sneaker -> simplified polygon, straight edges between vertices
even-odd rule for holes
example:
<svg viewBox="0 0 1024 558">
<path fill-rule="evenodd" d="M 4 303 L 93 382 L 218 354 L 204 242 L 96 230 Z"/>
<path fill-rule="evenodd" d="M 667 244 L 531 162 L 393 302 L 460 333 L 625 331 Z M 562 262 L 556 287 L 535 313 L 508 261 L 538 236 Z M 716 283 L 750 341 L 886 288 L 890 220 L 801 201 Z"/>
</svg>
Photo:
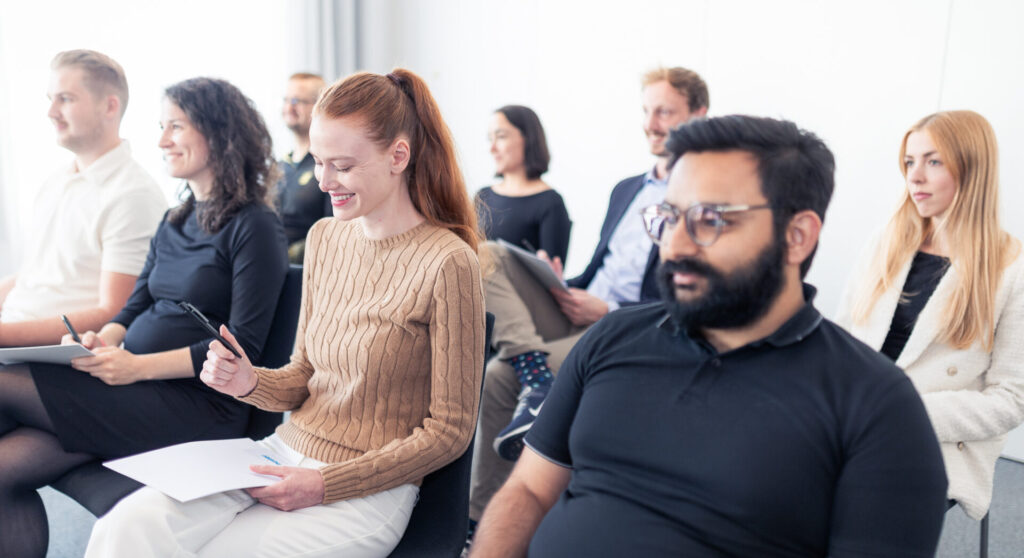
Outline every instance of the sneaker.
<svg viewBox="0 0 1024 558">
<path fill-rule="evenodd" d="M 527 432 L 531 427 L 540 411 L 547 395 L 550 383 L 539 387 L 524 386 L 518 397 L 518 402 L 511 421 L 498 435 L 493 442 L 493 447 L 500 457 L 510 461 L 516 461 L 522 453 L 524 445 L 523 441 Z"/>
</svg>

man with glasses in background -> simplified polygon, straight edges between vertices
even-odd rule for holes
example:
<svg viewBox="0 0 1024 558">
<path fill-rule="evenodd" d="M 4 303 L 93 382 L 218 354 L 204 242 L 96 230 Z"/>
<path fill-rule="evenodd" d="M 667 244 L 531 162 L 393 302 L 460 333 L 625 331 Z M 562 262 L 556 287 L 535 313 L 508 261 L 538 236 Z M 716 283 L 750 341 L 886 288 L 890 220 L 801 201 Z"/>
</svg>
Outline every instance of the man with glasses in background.
<svg viewBox="0 0 1024 558">
<path fill-rule="evenodd" d="M 548 291 L 499 244 L 486 244 L 497 268 L 484 278 L 487 310 L 495 315 L 494 345 L 498 353 L 487 365 L 473 464 L 470 505 L 471 531 L 490 499 L 505 480 L 522 450 L 522 440 L 530 427 L 565 356 L 588 327 L 618 307 L 657 299 L 658 291 L 654 280 L 658 254 L 636 216 L 642 207 L 663 201 L 668 176 L 668 157 L 664 145 L 670 129 L 706 114 L 709 104 L 708 88 L 702 78 L 690 69 L 675 67 L 650 70 L 642 77 L 643 128 L 651 154 L 658 158 L 652 170 L 623 180 L 614 186 L 596 249 L 584 273 L 567 281 L 567 291 Z M 558 276 L 562 275 L 562 261 L 549 261 Z"/>
<path fill-rule="evenodd" d="M 305 238 L 310 226 L 321 218 L 333 215 L 329 196 L 320 190 L 314 174 L 314 161 L 309 152 L 310 139 L 309 132 L 313 107 L 320 92 L 327 85 L 320 75 L 308 73 L 294 73 L 288 80 L 282 107 L 282 118 L 294 137 L 294 149 L 281 161 L 282 177 L 277 190 L 276 205 L 283 224 L 289 245 L 289 262 L 296 264 L 303 264 Z"/>
<path fill-rule="evenodd" d="M 909 379 L 894 364 L 818 314 L 812 303 L 816 289 L 802 281 L 811 263 L 834 182 L 834 157 L 821 140 L 790 122 L 731 115 L 692 123 L 673 131 L 668 147 L 673 159 L 665 200 L 642 211 L 644 226 L 659 249 L 661 262 L 656 276 L 663 301 L 621 310 L 592 327 L 568 356 L 536 422 L 525 439 L 526 449 L 509 479 L 487 508 L 471 551 L 474 558 L 514 556 L 561 556 L 856 556 L 933 557 L 946 509 L 946 479 L 939 447 L 923 405 Z"/>
</svg>

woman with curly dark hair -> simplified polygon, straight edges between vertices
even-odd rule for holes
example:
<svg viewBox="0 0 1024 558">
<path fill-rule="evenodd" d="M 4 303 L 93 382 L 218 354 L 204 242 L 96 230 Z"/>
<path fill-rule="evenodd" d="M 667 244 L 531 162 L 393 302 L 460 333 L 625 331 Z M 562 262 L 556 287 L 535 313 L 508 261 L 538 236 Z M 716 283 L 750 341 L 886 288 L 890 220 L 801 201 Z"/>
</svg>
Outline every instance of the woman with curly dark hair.
<svg viewBox="0 0 1024 558">
<path fill-rule="evenodd" d="M 166 89 L 159 141 L 170 175 L 185 180 L 185 203 L 168 212 L 152 240 L 145 265 L 125 308 L 98 332 L 82 333 L 81 343 L 96 355 L 72 360 L 72 366 L 35 363 L 0 367 L 0 556 L 45 556 L 48 536 L 45 511 L 36 491 L 75 467 L 91 460 L 114 458 L 191 440 L 230 438 L 243 435 L 249 414 L 248 405 L 207 387 L 198 379 L 211 337 L 176 305 L 188 300 L 213 321 L 228 325 L 247 354 L 257 361 L 266 340 L 287 268 L 286 243 L 282 225 L 267 203 L 268 188 L 276 181 L 269 134 L 260 115 L 240 91 L 225 81 L 197 77 Z"/>
</svg>

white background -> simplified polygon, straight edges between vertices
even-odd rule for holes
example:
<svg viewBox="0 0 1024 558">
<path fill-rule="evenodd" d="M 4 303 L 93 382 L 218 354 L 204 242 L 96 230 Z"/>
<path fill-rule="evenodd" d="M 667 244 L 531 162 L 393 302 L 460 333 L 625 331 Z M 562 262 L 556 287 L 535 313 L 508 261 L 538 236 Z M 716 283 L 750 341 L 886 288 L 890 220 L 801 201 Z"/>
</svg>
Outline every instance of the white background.
<svg viewBox="0 0 1024 558">
<path fill-rule="evenodd" d="M 574 225 L 567 270 L 578 273 L 592 254 L 612 186 L 622 178 L 646 171 L 653 163 L 642 136 L 639 80 L 645 70 L 658 65 L 687 65 L 703 75 L 710 86 L 711 115 L 746 113 L 787 118 L 820 135 L 836 153 L 837 187 L 810 280 L 821 288 L 817 305 L 829 316 L 835 308 L 847 273 L 866 236 L 885 222 L 903 186 L 897 163 L 898 144 L 905 130 L 922 116 L 941 109 L 969 108 L 984 114 L 995 127 L 1002 151 L 1002 207 L 1006 229 L 1024 237 L 1016 209 L 1024 206 L 1024 172 L 1013 156 L 1024 151 L 1024 64 L 1018 59 L 1024 51 L 1024 3 L 1011 0 L 924 0 L 841 2 L 778 0 L 772 2 L 689 0 L 607 2 L 521 0 L 504 2 L 379 0 L 360 3 L 359 52 L 364 68 L 382 73 L 400 65 L 420 73 L 429 82 L 455 135 L 471 190 L 494 181 L 485 135 L 491 111 L 507 103 L 527 104 L 537 111 L 546 127 L 553 159 L 547 180 L 565 196 Z M 15 223 L 41 176 L 69 157 L 54 145 L 45 96 L 49 59 L 60 49 L 86 47 L 108 52 L 125 66 L 133 93 L 121 135 L 131 140 L 136 156 L 161 180 L 171 198 L 177 185 L 163 176 L 156 143 L 160 93 L 168 84 L 200 74 L 227 78 L 255 100 L 273 130 L 279 153 L 287 150 L 289 139 L 278 114 L 283 78 L 297 69 L 286 53 L 306 30 L 295 26 L 296 2 L 271 1 L 108 1 L 20 3 L 0 14 L 0 143 L 5 200 L 0 223 L 18 241 Z M 0 251 L 0 274 L 18 260 L 17 248 Z"/>
</svg>

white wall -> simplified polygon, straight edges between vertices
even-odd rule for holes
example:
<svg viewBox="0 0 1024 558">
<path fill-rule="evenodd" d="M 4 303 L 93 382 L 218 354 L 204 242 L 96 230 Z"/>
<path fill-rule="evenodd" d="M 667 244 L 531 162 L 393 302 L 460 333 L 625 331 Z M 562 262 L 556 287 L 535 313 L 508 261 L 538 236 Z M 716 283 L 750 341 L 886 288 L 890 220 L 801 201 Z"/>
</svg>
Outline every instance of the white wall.
<svg viewBox="0 0 1024 558">
<path fill-rule="evenodd" d="M 0 229 L 7 228 L 13 241 L 8 247 L 0 245 L 0 262 L 18 261 L 22 240 L 18 221 L 44 177 L 57 166 L 71 159 L 71 154 L 56 145 L 51 122 L 47 118 L 48 102 L 46 96 L 51 58 L 62 49 L 89 48 L 109 54 L 124 67 L 129 81 L 130 100 L 120 134 L 129 140 L 135 156 L 163 186 L 170 203 L 180 183 L 166 176 L 158 147 L 160 104 L 164 88 L 178 81 L 197 76 L 223 77 L 237 86 L 262 110 L 280 151 L 286 151 L 290 137 L 280 120 L 279 106 L 286 77 L 294 68 L 287 68 L 287 4 L 276 0 L 229 0 L 219 1 L 179 0 L 170 4 L 135 0 L 109 0 L 86 2 L 64 0 L 57 2 L 20 2 L 5 4 L 0 20 L 0 77 L 4 92 L 0 97 L 1 148 L 5 146 L 0 187 L 5 189 L 0 216 Z"/>
<path fill-rule="evenodd" d="M 534 107 L 545 125 L 553 158 L 547 180 L 565 196 L 574 224 L 568 271 L 581 271 L 593 250 L 611 187 L 621 178 L 647 170 L 654 162 L 646 152 L 641 127 L 639 77 L 655 65 L 682 65 L 699 71 L 710 85 L 711 115 L 745 113 L 788 118 L 823 137 L 837 157 L 837 187 L 810 280 L 821 288 L 817 305 L 829 316 L 837 305 L 846 275 L 868 232 L 884 224 L 903 186 L 897 163 L 898 144 L 905 130 L 920 117 L 940 109 L 969 108 L 981 112 L 994 124 L 1004 155 L 1002 208 L 1008 218 L 1024 201 L 1024 169 L 1012 164 L 1012 154 L 1024 151 L 1024 113 L 1017 102 L 1024 88 L 1024 66 L 1017 57 L 1024 51 L 1024 39 L 1017 28 L 1024 19 L 1024 3 L 997 0 L 822 2 L 778 0 L 772 2 L 677 0 L 606 3 L 529 0 L 498 2 L 459 0 L 425 2 L 391 1 L 365 2 L 363 59 L 367 69 L 384 72 L 395 66 L 405 66 L 426 77 L 457 140 L 471 189 L 491 183 L 492 164 L 484 138 L 491 111 L 510 102 Z M 1024 237 L 1024 223 L 1007 218 L 1006 227 Z"/>
</svg>

